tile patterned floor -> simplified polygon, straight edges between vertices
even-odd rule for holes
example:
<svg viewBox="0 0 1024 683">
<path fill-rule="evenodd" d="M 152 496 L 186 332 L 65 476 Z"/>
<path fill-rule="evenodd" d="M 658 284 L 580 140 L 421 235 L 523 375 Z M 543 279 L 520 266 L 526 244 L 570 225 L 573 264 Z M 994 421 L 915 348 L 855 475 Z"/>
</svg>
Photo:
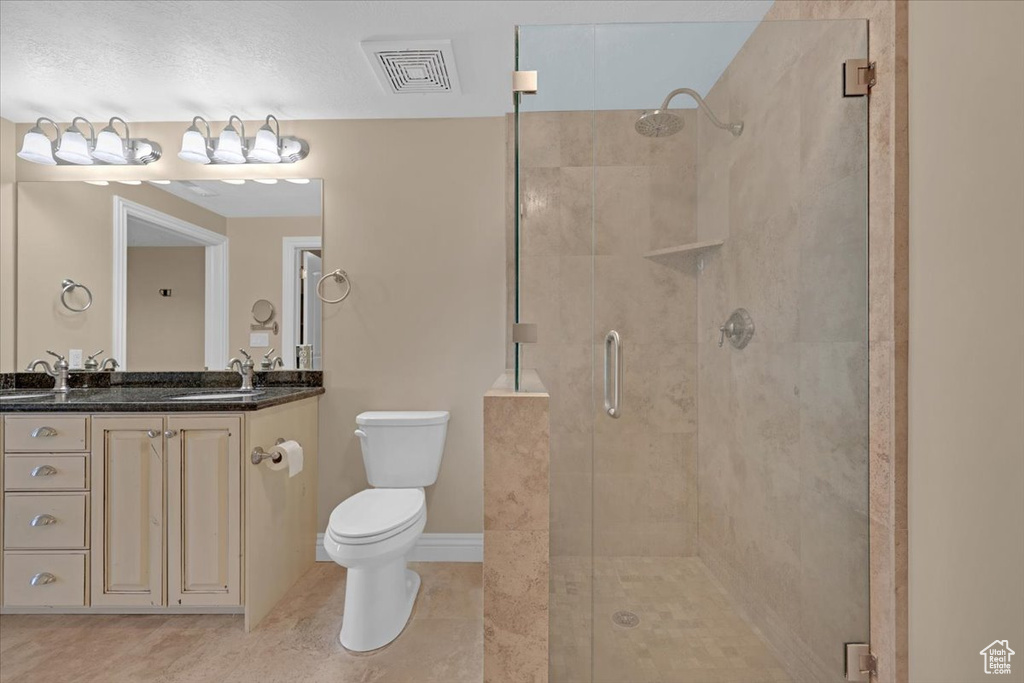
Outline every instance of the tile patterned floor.
<svg viewBox="0 0 1024 683">
<path fill-rule="evenodd" d="M 639 557 L 591 558 L 552 558 L 551 604 L 551 683 L 752 683 L 789 683 L 789 678 L 758 632 L 734 610 L 726 593 L 698 558 Z M 612 616 L 618 610 L 629 610 L 641 618 L 636 628 L 624 628 L 613 623 Z M 594 654 L 592 673 L 590 668 L 591 646 Z M 591 629 L 591 600 L 593 600 L 593 625 Z"/>
<path fill-rule="evenodd" d="M 483 667 L 482 569 L 480 564 L 412 564 L 424 580 L 411 622 L 396 641 L 372 655 L 354 655 L 344 650 L 337 641 L 344 599 L 345 571 L 332 563 L 319 563 L 304 576 L 253 634 L 243 633 L 241 616 L 209 615 L 45 615 L 39 616 L 7 615 L 0 617 L 0 680 L 4 683 L 214 683 L 433 683 L 481 683 Z"/>
</svg>

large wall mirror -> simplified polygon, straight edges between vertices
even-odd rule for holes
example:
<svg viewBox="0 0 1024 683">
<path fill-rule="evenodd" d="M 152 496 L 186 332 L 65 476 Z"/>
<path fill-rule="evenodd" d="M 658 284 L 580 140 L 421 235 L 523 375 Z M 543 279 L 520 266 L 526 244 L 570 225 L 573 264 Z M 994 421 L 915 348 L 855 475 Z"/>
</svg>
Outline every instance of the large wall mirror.
<svg viewBox="0 0 1024 683">
<path fill-rule="evenodd" d="M 241 347 L 262 367 L 321 369 L 321 304 L 315 289 L 322 272 L 322 181 L 249 180 L 148 181 L 139 183 L 23 182 L 18 184 L 18 273 L 17 362 L 19 369 L 51 350 L 64 354 L 73 349 L 83 350 L 83 357 L 114 358 L 120 369 L 131 371 L 181 371 L 222 370 Z"/>
</svg>

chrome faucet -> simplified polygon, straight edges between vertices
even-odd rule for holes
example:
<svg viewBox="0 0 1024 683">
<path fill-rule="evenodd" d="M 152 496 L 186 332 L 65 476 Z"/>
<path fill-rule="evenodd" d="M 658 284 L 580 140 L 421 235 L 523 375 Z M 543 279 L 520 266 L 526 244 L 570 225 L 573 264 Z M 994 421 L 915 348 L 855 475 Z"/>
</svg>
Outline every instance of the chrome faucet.
<svg viewBox="0 0 1024 683">
<path fill-rule="evenodd" d="M 38 366 L 42 366 L 46 374 L 55 380 L 53 390 L 56 393 L 66 394 L 69 391 L 68 382 L 70 372 L 69 365 L 64 356 L 49 350 L 45 351 L 57 359 L 52 366 L 45 359 L 37 359 L 30 362 L 26 370 L 28 372 L 34 372 Z"/>
<path fill-rule="evenodd" d="M 275 348 L 271 348 L 263 357 L 260 366 L 261 371 L 269 371 L 274 369 L 277 367 L 283 367 L 284 363 L 282 357 L 278 356 L 271 358 L 271 354 L 275 352 Z"/>
<path fill-rule="evenodd" d="M 108 370 L 112 371 L 116 370 L 119 366 L 118 362 L 112 357 L 104 358 L 101 362 L 97 362 L 96 358 L 103 353 L 103 349 L 93 354 L 88 356 L 84 364 L 84 371 L 91 372 L 104 371 Z"/>
<path fill-rule="evenodd" d="M 107 357 L 100 363 L 99 368 L 100 371 L 116 371 L 119 366 L 118 362 L 115 358 L 111 357 Z"/>
<path fill-rule="evenodd" d="M 238 349 L 245 359 L 244 362 L 237 358 L 230 359 L 227 368 L 230 370 L 235 370 L 240 374 L 242 381 L 240 391 L 253 391 L 254 364 L 251 355 L 243 349 Z"/>
</svg>

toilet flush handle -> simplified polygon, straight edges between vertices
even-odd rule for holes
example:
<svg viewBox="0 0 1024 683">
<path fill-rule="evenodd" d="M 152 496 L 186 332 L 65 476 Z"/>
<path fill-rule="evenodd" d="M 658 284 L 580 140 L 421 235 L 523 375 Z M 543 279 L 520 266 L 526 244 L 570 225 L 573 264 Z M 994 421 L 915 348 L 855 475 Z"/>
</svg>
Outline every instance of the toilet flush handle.
<svg viewBox="0 0 1024 683">
<path fill-rule="evenodd" d="M 367 437 L 367 433 L 360 429 L 356 429 L 354 433 L 354 434 L 362 440 L 365 440 Z"/>
</svg>

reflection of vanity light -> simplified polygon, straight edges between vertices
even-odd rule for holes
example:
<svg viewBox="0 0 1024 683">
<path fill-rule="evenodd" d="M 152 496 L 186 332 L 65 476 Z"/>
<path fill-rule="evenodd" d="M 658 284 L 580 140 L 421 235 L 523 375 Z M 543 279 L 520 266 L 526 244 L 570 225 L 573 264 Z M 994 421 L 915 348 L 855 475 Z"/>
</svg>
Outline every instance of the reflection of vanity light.
<svg viewBox="0 0 1024 683">
<path fill-rule="evenodd" d="M 151 180 L 150 183 L 156 185 L 170 185 L 172 181 L 170 180 Z"/>
<path fill-rule="evenodd" d="M 309 149 L 307 142 L 294 137 L 282 137 L 276 116 L 268 115 L 254 137 L 246 137 L 244 123 L 237 115 L 231 115 L 226 125 L 215 142 L 210 132 L 209 124 L 201 117 L 194 117 L 192 124 L 184 133 L 179 158 L 192 163 L 202 164 L 215 163 L 233 164 L 252 163 L 294 163 L 308 157 Z M 205 136 L 197 125 L 201 120 L 206 128 Z"/>
<path fill-rule="evenodd" d="M 102 180 L 90 180 L 88 181 L 84 181 L 88 184 L 99 186 L 108 186 L 110 181 Z"/>
<path fill-rule="evenodd" d="M 279 181 L 275 178 L 263 178 L 259 179 L 252 179 L 257 183 L 269 185 L 275 184 Z"/>
<path fill-rule="evenodd" d="M 222 179 L 222 182 L 232 185 L 244 185 L 246 181 L 245 179 Z"/>
<path fill-rule="evenodd" d="M 161 152 L 158 145 L 143 139 L 130 137 L 127 123 L 119 117 L 112 117 L 107 125 L 97 136 L 91 123 L 85 117 L 75 116 L 62 134 L 53 119 L 41 117 L 24 136 L 22 149 L 17 156 L 31 162 L 46 165 L 93 165 L 97 162 L 114 165 L 142 165 L 152 163 L 160 158 Z M 58 132 L 57 138 L 52 140 L 45 135 L 40 127 L 43 122 L 50 123 Z M 124 137 L 120 136 L 112 126 L 115 121 L 121 122 L 125 129 Z M 83 123 L 90 129 L 88 138 L 78 124 Z"/>
<path fill-rule="evenodd" d="M 122 184 L 135 186 L 140 185 L 141 185 L 142 181 L 140 180 L 120 180 L 116 182 L 118 182 Z"/>
<path fill-rule="evenodd" d="M 306 178 L 289 178 L 285 181 L 295 184 L 306 184 L 310 183 L 310 179 Z"/>
</svg>

